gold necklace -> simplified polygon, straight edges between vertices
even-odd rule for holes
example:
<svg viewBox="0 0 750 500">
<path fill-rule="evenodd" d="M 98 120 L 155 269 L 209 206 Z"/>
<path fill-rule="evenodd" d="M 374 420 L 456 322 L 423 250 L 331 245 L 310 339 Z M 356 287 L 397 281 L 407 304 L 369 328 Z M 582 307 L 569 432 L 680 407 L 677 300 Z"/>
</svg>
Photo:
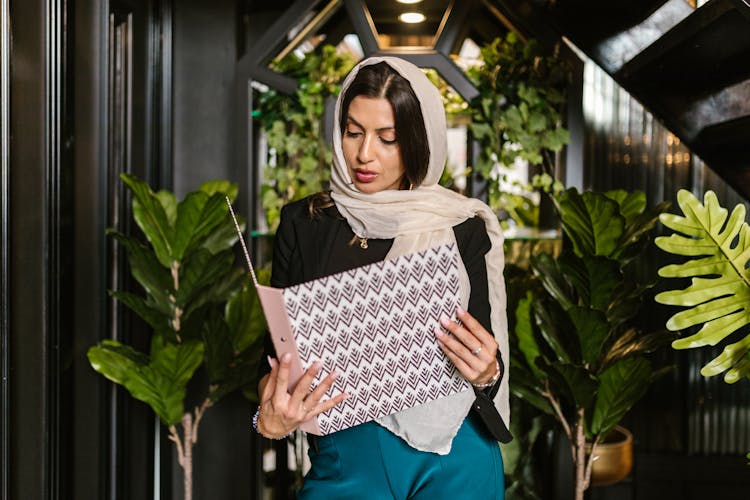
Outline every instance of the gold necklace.
<svg viewBox="0 0 750 500">
<path fill-rule="evenodd" d="M 359 244 L 360 248 L 365 249 L 369 248 L 368 247 L 368 238 L 365 237 L 361 237 L 357 236 L 358 241 L 359 239 Z"/>
</svg>

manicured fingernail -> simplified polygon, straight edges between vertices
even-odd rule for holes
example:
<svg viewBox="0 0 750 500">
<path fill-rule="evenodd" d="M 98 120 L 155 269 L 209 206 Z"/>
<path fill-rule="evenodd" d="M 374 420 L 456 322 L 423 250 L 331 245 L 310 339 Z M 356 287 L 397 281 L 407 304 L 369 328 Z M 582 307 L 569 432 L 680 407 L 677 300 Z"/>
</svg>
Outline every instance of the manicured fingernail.
<svg viewBox="0 0 750 500">
<path fill-rule="evenodd" d="M 337 379 L 340 375 L 340 373 L 339 371 L 334 369 L 330 374 L 330 376 L 333 380 Z"/>
<path fill-rule="evenodd" d="M 441 338 L 444 336 L 444 333 L 441 328 L 437 327 L 434 329 L 434 333 L 436 337 Z"/>
<path fill-rule="evenodd" d="M 287 352 L 282 357 L 282 363 L 283 361 L 286 365 L 287 364 L 291 362 L 291 354 Z"/>
<path fill-rule="evenodd" d="M 460 306 L 459 306 L 456 308 L 457 314 L 459 317 L 464 315 L 467 312 Z"/>
<path fill-rule="evenodd" d="M 269 354 L 268 356 L 267 354 L 267 361 L 270 367 L 273 368 L 273 361 Z"/>
<path fill-rule="evenodd" d="M 449 318 L 444 314 L 440 316 L 440 323 L 444 326 L 446 327 L 449 326 L 450 322 Z"/>
</svg>

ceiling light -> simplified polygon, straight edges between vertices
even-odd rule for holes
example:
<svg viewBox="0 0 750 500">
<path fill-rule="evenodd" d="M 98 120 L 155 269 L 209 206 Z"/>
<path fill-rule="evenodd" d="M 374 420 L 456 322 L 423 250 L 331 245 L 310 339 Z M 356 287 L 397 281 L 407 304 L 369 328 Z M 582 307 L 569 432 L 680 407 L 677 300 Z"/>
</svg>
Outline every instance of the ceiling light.
<svg viewBox="0 0 750 500">
<path fill-rule="evenodd" d="M 401 22 L 413 24 L 414 23 L 420 23 L 425 21 L 425 15 L 421 13 L 417 12 L 405 12 L 398 16 L 398 18 Z"/>
<path fill-rule="evenodd" d="M 407 4 L 414 4 L 419 3 L 423 0 L 397 0 L 398 3 Z"/>
</svg>

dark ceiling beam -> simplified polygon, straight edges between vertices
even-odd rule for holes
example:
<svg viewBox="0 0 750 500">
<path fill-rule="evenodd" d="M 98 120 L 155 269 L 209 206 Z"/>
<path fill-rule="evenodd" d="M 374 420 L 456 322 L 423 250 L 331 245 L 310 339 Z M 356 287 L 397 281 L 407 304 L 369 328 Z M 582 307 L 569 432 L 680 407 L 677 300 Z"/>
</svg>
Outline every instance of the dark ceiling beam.
<svg viewBox="0 0 750 500">
<path fill-rule="evenodd" d="M 462 41 L 461 36 L 466 30 L 468 16 L 476 4 L 476 0 L 468 0 L 458 1 L 454 0 L 448 10 L 442 24 L 442 28 L 437 34 L 437 39 L 434 49 L 444 54 L 450 54 L 457 51 Z"/>
<path fill-rule="evenodd" d="M 299 24 L 321 1 L 297 0 L 278 19 L 243 56 L 238 63 L 238 77 L 242 80 L 253 79 L 261 82 L 283 93 L 290 94 L 297 89 L 297 81 L 293 78 L 287 77 L 271 70 L 267 66 L 276 51 L 284 44 L 289 33 L 289 29 Z"/>
<path fill-rule="evenodd" d="M 436 70 L 446 82 L 454 88 L 462 97 L 465 101 L 469 102 L 480 93 L 466 76 L 462 70 L 456 66 L 449 56 L 431 49 L 424 50 L 395 51 L 387 50 L 382 51 L 374 55 L 391 56 L 398 57 L 406 60 L 422 68 L 432 68 Z"/>
<path fill-rule="evenodd" d="M 350 19 L 359 38 L 365 57 L 367 57 L 375 53 L 379 50 L 377 39 L 377 32 L 374 23 L 366 6 L 362 0 L 344 0 L 344 4 Z"/>
</svg>

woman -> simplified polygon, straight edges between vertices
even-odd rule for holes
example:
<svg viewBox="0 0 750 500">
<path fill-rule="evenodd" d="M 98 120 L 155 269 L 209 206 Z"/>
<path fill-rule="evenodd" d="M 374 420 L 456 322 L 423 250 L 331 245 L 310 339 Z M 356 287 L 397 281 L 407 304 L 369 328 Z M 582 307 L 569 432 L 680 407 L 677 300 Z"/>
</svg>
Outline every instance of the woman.
<svg viewBox="0 0 750 500">
<path fill-rule="evenodd" d="M 298 496 L 303 499 L 366 498 L 452 498 L 492 499 L 504 497 L 502 461 L 496 441 L 509 441 L 508 377 L 503 365 L 508 356 L 503 269 L 502 236 L 496 217 L 486 205 L 438 186 L 446 157 L 445 113 L 438 92 L 419 68 L 401 59 L 375 56 L 359 63 L 346 78 L 336 105 L 331 190 L 284 207 L 274 249 L 272 286 L 284 287 L 450 242 L 456 242 L 460 254 L 461 298 L 457 315 L 461 325 L 444 318 L 441 322 L 448 334 L 436 327 L 436 341 L 461 373 L 475 388 L 370 422 L 322 437 L 310 436 L 311 469 Z M 310 384 L 321 368 L 318 363 L 310 367 L 292 392 L 288 386 L 290 359 L 272 359 L 273 348 L 266 342 L 270 370 L 260 381 L 261 404 L 254 420 L 258 432 L 270 438 L 283 438 L 304 422 L 340 403 L 347 395 L 343 394 L 320 402 L 338 374 L 332 372 L 310 393 Z"/>
</svg>

